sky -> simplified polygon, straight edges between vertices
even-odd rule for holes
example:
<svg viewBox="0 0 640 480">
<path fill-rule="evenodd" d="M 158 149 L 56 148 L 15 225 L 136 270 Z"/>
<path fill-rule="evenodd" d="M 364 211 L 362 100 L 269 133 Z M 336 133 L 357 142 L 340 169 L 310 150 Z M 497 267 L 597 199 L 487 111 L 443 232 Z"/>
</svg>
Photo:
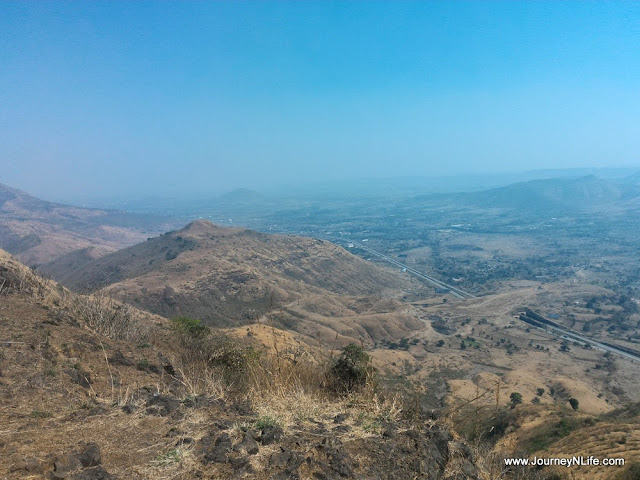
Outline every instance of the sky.
<svg viewBox="0 0 640 480">
<path fill-rule="evenodd" d="M 82 197 L 201 194 L 222 192 L 241 187 L 256 188 L 362 178 L 457 175 L 550 168 L 640 166 L 640 2 L 219 2 L 0 2 L 0 182 L 52 200 Z"/>
</svg>

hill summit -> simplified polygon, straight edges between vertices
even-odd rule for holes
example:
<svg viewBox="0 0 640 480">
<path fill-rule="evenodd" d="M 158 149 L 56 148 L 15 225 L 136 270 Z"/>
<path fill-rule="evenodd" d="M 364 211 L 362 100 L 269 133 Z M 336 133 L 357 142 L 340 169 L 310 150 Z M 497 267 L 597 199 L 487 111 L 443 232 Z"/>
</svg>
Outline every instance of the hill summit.
<svg viewBox="0 0 640 480">
<path fill-rule="evenodd" d="M 393 271 L 380 268 L 327 241 L 301 237 L 266 234 L 246 229 L 221 227 L 205 220 L 195 220 L 180 230 L 168 233 L 68 270 L 57 279 L 74 290 L 91 292 L 102 289 L 135 306 L 165 316 L 188 315 L 202 320 L 211 325 L 226 326 L 268 321 L 307 334 L 335 338 L 336 332 L 362 340 L 379 339 L 386 335 L 393 339 L 407 332 L 408 328 L 419 326 L 419 321 L 393 299 L 416 281 Z"/>
</svg>

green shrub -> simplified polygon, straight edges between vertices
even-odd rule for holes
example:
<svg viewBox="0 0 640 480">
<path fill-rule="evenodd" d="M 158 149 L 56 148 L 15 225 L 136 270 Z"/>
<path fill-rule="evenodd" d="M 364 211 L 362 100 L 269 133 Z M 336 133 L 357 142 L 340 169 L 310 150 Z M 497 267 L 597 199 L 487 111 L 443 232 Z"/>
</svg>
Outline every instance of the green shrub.
<svg viewBox="0 0 640 480">
<path fill-rule="evenodd" d="M 366 384 L 368 378 L 375 372 L 374 368 L 370 365 L 370 357 L 360 346 L 353 344 L 349 344 L 341 353 L 338 357 L 331 362 L 328 374 L 330 384 L 335 391 L 342 393 L 346 393 L 351 392 L 360 388 Z"/>
<path fill-rule="evenodd" d="M 206 326 L 201 324 L 200 320 L 182 316 L 171 318 L 172 326 L 175 331 L 193 338 L 201 338 L 206 337 L 209 333 L 209 328 Z"/>
<path fill-rule="evenodd" d="M 578 410 L 579 406 L 579 402 L 578 400 L 574 398 L 570 398 L 569 401 L 570 404 L 573 409 L 574 410 Z"/>
<path fill-rule="evenodd" d="M 523 398 L 521 394 L 517 392 L 513 392 L 510 396 L 511 407 L 513 408 L 517 405 L 522 403 L 523 402 Z"/>
<path fill-rule="evenodd" d="M 266 428 L 275 427 L 280 425 L 280 421 L 274 417 L 265 415 L 258 418 L 254 425 L 257 430 L 261 430 Z"/>
</svg>

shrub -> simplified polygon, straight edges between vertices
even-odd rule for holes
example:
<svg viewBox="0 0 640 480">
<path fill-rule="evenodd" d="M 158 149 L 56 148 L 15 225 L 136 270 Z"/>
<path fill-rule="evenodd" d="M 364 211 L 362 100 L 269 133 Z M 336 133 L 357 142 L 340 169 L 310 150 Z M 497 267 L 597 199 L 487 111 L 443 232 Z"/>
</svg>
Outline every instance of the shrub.
<svg viewBox="0 0 640 480">
<path fill-rule="evenodd" d="M 533 429 L 532 434 L 529 438 L 525 440 L 523 445 L 528 453 L 532 453 L 536 451 L 544 450 L 554 443 L 570 434 L 588 423 L 575 418 L 566 417 L 568 418 L 562 418 L 559 422 L 550 424 L 544 424 Z"/>
<path fill-rule="evenodd" d="M 252 349 L 243 346 L 237 341 L 218 332 L 214 332 L 198 320 L 187 317 L 177 317 L 172 320 L 174 335 L 175 366 L 184 378 L 183 383 L 189 385 L 189 394 L 211 394 L 231 393 L 230 386 L 235 391 L 240 391 L 246 386 L 248 363 L 253 353 Z"/>
<path fill-rule="evenodd" d="M 148 329 L 135 315 L 134 311 L 126 304 L 117 301 L 104 291 L 99 291 L 90 295 L 78 295 L 73 298 L 70 307 L 71 313 L 83 320 L 86 325 L 95 332 L 116 339 L 132 340 L 136 341 L 145 340 L 149 334 Z"/>
<path fill-rule="evenodd" d="M 263 415 L 256 420 L 254 425 L 256 429 L 261 430 L 268 428 L 276 427 L 280 425 L 280 421 L 276 418 L 268 415 Z"/>
<path fill-rule="evenodd" d="M 208 335 L 210 329 L 206 326 L 201 324 L 200 320 L 183 316 L 171 318 L 172 325 L 175 331 L 193 338 L 202 338 Z"/>
<path fill-rule="evenodd" d="M 579 406 L 579 401 L 575 398 L 570 398 L 569 401 L 570 404 L 573 409 L 574 410 L 578 410 Z"/>
<path fill-rule="evenodd" d="M 513 392 L 510 396 L 511 407 L 513 408 L 517 405 L 522 403 L 523 399 L 522 395 L 521 394 L 517 392 Z"/>
<path fill-rule="evenodd" d="M 370 365 L 370 357 L 360 346 L 353 344 L 349 344 L 337 358 L 332 361 L 328 372 L 329 382 L 333 389 L 341 393 L 347 393 L 356 390 L 365 385 L 369 377 L 374 373 L 374 369 Z"/>
</svg>

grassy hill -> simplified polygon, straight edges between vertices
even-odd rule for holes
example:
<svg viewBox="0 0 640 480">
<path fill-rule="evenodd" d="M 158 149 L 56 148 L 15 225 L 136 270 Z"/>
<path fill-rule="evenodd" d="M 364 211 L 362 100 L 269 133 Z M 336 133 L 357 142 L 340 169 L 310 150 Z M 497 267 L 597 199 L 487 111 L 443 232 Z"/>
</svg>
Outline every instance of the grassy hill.
<svg viewBox="0 0 640 480">
<path fill-rule="evenodd" d="M 217 326 L 267 322 L 325 340 L 338 337 L 369 341 L 387 337 L 398 340 L 410 330 L 421 325 L 395 298 L 416 281 L 393 271 L 382 269 L 351 254 L 330 242 L 308 238 L 265 234 L 243 229 L 223 228 L 206 221 L 196 221 L 179 230 L 85 263 L 58 276 L 62 283 L 78 291 L 94 291 L 102 289 L 133 305 L 164 316 L 189 315 Z"/>
</svg>

